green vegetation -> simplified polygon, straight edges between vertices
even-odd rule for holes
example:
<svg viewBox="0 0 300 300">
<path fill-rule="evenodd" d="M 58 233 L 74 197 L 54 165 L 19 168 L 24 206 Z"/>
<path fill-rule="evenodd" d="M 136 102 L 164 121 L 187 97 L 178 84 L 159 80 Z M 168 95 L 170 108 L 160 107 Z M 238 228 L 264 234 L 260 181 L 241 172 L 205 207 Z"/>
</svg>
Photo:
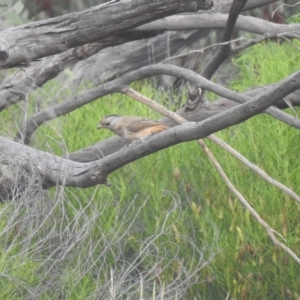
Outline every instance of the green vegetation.
<svg viewBox="0 0 300 300">
<path fill-rule="evenodd" d="M 1 299 L 24 299 L 41 287 L 38 299 L 94 299 L 92 295 L 103 295 L 103 299 L 113 299 L 113 293 L 121 298 L 122 292 L 129 293 L 131 299 L 135 299 L 144 294 L 156 295 L 163 290 L 175 299 L 189 283 L 184 299 L 225 299 L 229 292 L 229 299 L 296 299 L 300 297 L 299 266 L 283 251 L 275 248 L 262 227 L 255 221 L 230 192 L 205 155 L 194 141 L 170 148 L 137 161 L 115 172 L 109 177 L 112 187 L 101 186 L 86 189 L 64 188 L 53 188 L 45 195 L 27 204 L 20 204 L 16 213 L 16 201 L 2 205 L 0 224 L 0 281 Z M 219 132 L 219 136 L 261 168 L 299 194 L 300 168 L 298 163 L 299 131 L 277 121 L 266 115 L 260 115 L 244 123 Z M 160 117 L 148 108 L 122 95 L 115 94 L 102 98 L 59 119 L 43 125 L 36 133 L 32 144 L 42 150 L 50 151 L 58 155 L 69 153 L 97 142 L 112 135 L 110 131 L 94 129 L 103 116 L 113 113 L 137 115 L 154 118 Z M 208 146 L 218 159 L 234 184 L 267 223 L 284 236 L 287 245 L 300 257 L 299 204 L 266 182 L 211 142 L 207 141 Z M 277 81 L 294 71 L 299 65 L 299 51 L 290 44 L 266 43 L 254 47 L 235 60 L 241 75 L 232 85 L 236 90 Z M 136 85 L 142 93 L 156 100 L 167 98 L 146 85 Z M 15 123 L 8 129 L 7 124 L 11 111 L 1 121 L 7 135 L 13 135 Z M 52 89 L 49 82 L 47 89 Z M 112 285 L 116 290 L 110 291 Z"/>
<path fill-rule="evenodd" d="M 240 77 L 232 83 L 232 87 L 238 91 L 242 91 L 246 88 L 263 85 L 271 83 L 275 83 L 299 69 L 300 62 L 299 51 L 300 41 L 296 40 L 293 40 L 293 44 L 278 42 L 267 42 L 255 45 L 250 50 L 236 58 L 234 60 L 240 71 Z"/>
</svg>

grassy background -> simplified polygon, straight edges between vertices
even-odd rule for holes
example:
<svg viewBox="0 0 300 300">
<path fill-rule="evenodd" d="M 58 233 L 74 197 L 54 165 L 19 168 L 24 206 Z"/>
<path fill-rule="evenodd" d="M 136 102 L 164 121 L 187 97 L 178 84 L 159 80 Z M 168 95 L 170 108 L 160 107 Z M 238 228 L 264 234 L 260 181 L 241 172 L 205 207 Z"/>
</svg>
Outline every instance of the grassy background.
<svg viewBox="0 0 300 300">
<path fill-rule="evenodd" d="M 159 152 L 135 162 L 115 172 L 109 177 L 112 187 L 100 186 L 82 190 L 74 188 L 53 188 L 36 198 L 28 198 L 26 204 L 15 200 L 11 203 L 2 204 L 0 215 L 0 283 L 1 299 L 79 299 L 93 299 L 99 295 L 106 299 L 112 298 L 115 292 L 115 299 L 139 299 L 143 293 L 154 298 L 163 290 L 167 299 L 176 299 L 180 295 L 185 299 L 225 299 L 229 292 L 229 299 L 296 299 L 300 297 L 299 266 L 280 249 L 276 249 L 261 226 L 255 221 L 230 192 L 205 155 L 195 142 L 189 142 Z M 299 131 L 265 115 L 260 115 L 244 123 L 219 132 L 219 136 L 253 162 L 299 194 L 300 173 L 297 154 L 299 146 Z M 97 142 L 112 135 L 109 131 L 95 129 L 100 119 L 104 116 L 112 113 L 137 115 L 154 118 L 160 117 L 148 108 L 122 95 L 115 94 L 104 97 L 61 118 L 45 124 L 36 132 L 32 145 L 59 155 L 69 153 Z M 208 146 L 215 155 L 233 182 L 267 223 L 284 236 L 289 247 L 300 257 L 299 205 L 289 197 L 270 185 L 222 150 L 207 140 Z M 237 90 L 278 81 L 295 70 L 299 64 L 299 51 L 290 44 L 266 43 L 254 47 L 233 61 L 240 70 L 239 76 L 231 87 Z M 42 99 L 58 102 L 70 92 L 56 97 L 60 86 L 52 81 L 42 90 L 35 92 L 31 98 L 32 112 Z M 0 122 L 1 133 L 12 137 L 17 127 L 16 116 L 21 114 L 16 106 L 3 113 Z M 167 96 L 154 90 L 146 84 L 136 84 L 136 88 L 147 96 L 158 101 L 165 100 Z M 114 292 L 108 290 L 113 286 Z"/>
</svg>

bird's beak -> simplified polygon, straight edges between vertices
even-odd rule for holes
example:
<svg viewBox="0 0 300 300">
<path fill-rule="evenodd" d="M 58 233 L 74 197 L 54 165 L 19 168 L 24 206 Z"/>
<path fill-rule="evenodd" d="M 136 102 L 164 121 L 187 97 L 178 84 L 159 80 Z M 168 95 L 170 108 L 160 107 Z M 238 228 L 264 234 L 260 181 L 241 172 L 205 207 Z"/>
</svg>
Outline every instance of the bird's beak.
<svg viewBox="0 0 300 300">
<path fill-rule="evenodd" d="M 103 127 L 100 123 L 97 127 L 97 129 L 105 128 L 104 127 L 104 125 Z"/>
</svg>

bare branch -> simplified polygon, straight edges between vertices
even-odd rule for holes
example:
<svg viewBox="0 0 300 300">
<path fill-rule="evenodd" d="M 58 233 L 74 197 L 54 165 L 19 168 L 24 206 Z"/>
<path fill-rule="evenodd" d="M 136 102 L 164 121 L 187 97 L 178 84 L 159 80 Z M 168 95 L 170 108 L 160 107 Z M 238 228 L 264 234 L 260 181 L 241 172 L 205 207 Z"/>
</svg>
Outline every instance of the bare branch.
<svg viewBox="0 0 300 300">
<path fill-rule="evenodd" d="M 202 71 L 201 74 L 204 78 L 210 79 L 214 73 L 218 68 L 230 54 L 231 47 L 230 43 L 225 43 L 230 41 L 231 39 L 232 33 L 235 27 L 236 22 L 241 11 L 247 1 L 248 0 L 234 0 L 231 7 L 225 28 L 225 29 L 222 42 L 224 43 L 221 47 L 219 51 L 216 55 Z"/>
<path fill-rule="evenodd" d="M 192 71 L 171 65 L 152 65 L 154 66 L 145 67 L 127 74 L 117 79 L 71 98 L 59 105 L 53 106 L 42 112 L 37 113 L 29 119 L 26 125 L 26 130 L 21 128 L 21 131 L 17 134 L 15 139 L 19 140 L 21 136 L 20 132 L 26 132 L 27 134 L 25 140 L 26 145 L 30 140 L 30 138 L 34 131 L 42 124 L 50 120 L 68 113 L 105 95 L 116 92 L 122 93 L 127 90 L 127 86 L 132 82 L 141 79 L 160 74 L 165 74 L 185 79 L 199 88 L 206 89 L 219 95 L 240 103 L 244 103 L 252 99 L 252 98 L 227 89 L 204 78 Z M 297 119 L 275 108 L 271 107 L 266 112 L 280 120 L 298 128 L 300 128 L 300 121 Z"/>
<path fill-rule="evenodd" d="M 171 31 L 211 29 L 223 29 L 226 27 L 226 23 L 229 16 L 228 14 L 212 13 L 204 13 L 199 13 L 172 16 L 143 25 L 132 30 L 135 31 L 150 31 L 169 30 Z M 256 17 L 239 15 L 238 19 L 236 21 L 235 29 L 262 35 L 267 34 L 284 34 L 288 37 L 296 37 L 299 32 L 300 24 L 279 24 L 260 19 Z"/>
<path fill-rule="evenodd" d="M 272 14 L 272 18 L 273 18 L 276 12 L 277 11 L 283 7 L 288 7 L 292 8 L 298 5 L 300 5 L 300 2 L 298 2 L 294 4 L 289 5 L 291 4 L 286 4 L 286 3 L 282 5 L 281 5 L 274 10 Z"/>
<path fill-rule="evenodd" d="M 214 135 L 209 135 L 211 136 L 206 137 L 211 140 L 215 143 L 220 146 L 231 154 L 238 159 L 248 167 L 254 171 L 265 180 L 271 184 L 275 186 L 287 194 L 292 198 L 298 202 L 300 203 L 300 198 L 297 194 L 287 187 L 280 182 L 276 180 L 269 175 L 260 168 L 251 162 L 234 149 L 219 138 L 218 137 Z"/>
<path fill-rule="evenodd" d="M 252 206 L 248 202 L 243 196 L 234 186 L 222 168 L 217 160 L 205 144 L 203 140 L 197 140 L 198 143 L 207 155 L 229 188 L 233 193 L 246 208 L 257 221 L 264 227 L 268 234 L 271 239 L 275 245 L 281 248 L 286 252 L 300 265 L 300 260 L 294 252 L 288 247 L 277 240 L 274 233 L 278 234 L 282 239 L 284 239 L 280 234 L 273 229 L 263 220 Z M 208 138 L 216 143 L 220 146 L 227 151 L 232 154 L 244 163 L 250 168 L 258 173 L 261 177 L 277 187 L 281 189 L 291 196 L 300 203 L 300 197 L 282 184 L 269 176 L 259 168 L 253 164 L 244 157 L 239 153 L 220 139 L 213 135 L 208 136 Z M 131 89 L 126 90 L 127 95 L 150 107 L 155 110 L 172 119 L 180 124 L 185 124 L 183 123 L 189 122 L 183 118 L 175 113 L 171 112 L 162 106 L 150 99 Z"/>
<path fill-rule="evenodd" d="M 224 149 L 238 159 L 248 167 L 254 171 L 264 179 L 281 190 L 286 193 L 300 203 L 300 197 L 290 189 L 270 176 L 260 168 L 251 162 L 246 158 L 238 152 L 215 135 L 210 135 L 206 137 L 211 140 L 218 145 Z M 161 105 L 130 88 L 124 93 L 127 95 L 150 107 L 165 116 L 171 119 L 180 124 L 185 124 L 183 123 L 189 122 L 181 116 L 176 113 L 170 111 Z M 202 143 L 200 141 L 199 145 L 203 148 L 205 148 L 205 152 L 208 154 L 209 149 Z M 210 159 L 214 160 L 213 163 L 218 163 L 212 154 L 213 153 L 209 153 Z"/>
<path fill-rule="evenodd" d="M 75 47 L 99 40 L 108 38 L 116 34 L 154 20 L 173 14 L 185 12 L 194 12 L 203 9 L 210 9 L 213 3 L 212 0 L 164 0 L 160 1 L 140 0 L 136 1 L 113 1 L 78 12 L 68 14 L 42 21 L 33 22 L 28 24 L 3 30 L 0 34 L 0 38 L 7 42 L 9 49 L 9 56 L 6 60 L 1 62 L 1 67 L 12 67 L 32 61 L 39 58 L 59 53 Z"/>
<path fill-rule="evenodd" d="M 69 186 L 74 186 L 85 187 L 107 182 L 106 179 L 109 174 L 119 168 L 133 161 L 170 146 L 183 142 L 203 138 L 215 132 L 235 124 L 242 122 L 259 113 L 289 93 L 300 88 L 300 70 L 274 86 L 271 90 L 256 97 L 252 100 L 223 112 L 198 123 L 190 122 L 165 131 L 152 136 L 145 140 L 105 157 L 98 161 L 90 163 L 77 163 L 42 152 L 4 138 L 0 137 L 0 142 L 1 164 L 8 164 L 17 160 L 19 165 L 25 169 L 29 169 L 34 166 L 44 182 L 45 187 L 63 183 Z"/>
<path fill-rule="evenodd" d="M 70 159 L 77 161 L 92 161 L 100 157 L 106 156 L 119 150 L 122 146 L 126 145 L 126 141 L 118 137 L 114 137 L 98 143 L 94 145 L 70 154 Z M 227 108 L 228 101 L 219 100 L 219 106 L 216 106 L 215 110 L 211 116 L 209 117 L 205 114 L 210 112 L 209 110 L 205 113 L 204 111 L 203 115 L 197 115 L 198 120 L 209 120 L 214 119 L 214 114 L 220 115 L 222 110 L 221 108 L 224 104 Z M 275 91 L 274 95 L 271 91 L 274 87 L 274 85 L 265 90 L 266 89 L 259 89 L 259 93 L 255 90 L 248 91 L 257 97 L 264 95 L 273 95 L 274 97 L 278 96 Z M 186 119 L 191 120 L 191 117 L 195 116 L 194 112 L 203 112 L 199 110 L 195 110 L 195 111 L 187 113 L 183 111 L 180 111 L 180 115 Z M 174 121 L 173 123 L 167 120 L 164 120 L 164 123 L 169 126 L 175 126 Z M 249 100 L 254 98 L 248 98 Z M 235 118 L 234 114 L 232 117 Z M 284 83 L 279 83 L 283 84 L 284 87 Z"/>
<path fill-rule="evenodd" d="M 61 71 L 73 65 L 80 60 L 84 59 L 91 56 L 95 53 L 104 48 L 129 41 L 148 37 L 154 34 L 161 33 L 167 30 L 217 29 L 224 29 L 228 15 L 218 14 L 202 14 L 170 16 L 162 20 L 158 20 L 136 28 L 131 31 L 136 34 L 117 35 L 90 44 L 68 50 L 60 54 L 42 59 L 42 61 L 32 62 L 26 69 L 28 76 L 23 72 L 19 71 L 3 82 L 0 88 L 0 111 L 11 105 L 19 102 L 22 99 L 12 92 L 15 90 L 22 91 L 24 94 L 29 93 L 34 89 L 43 85 L 44 83 L 58 75 Z M 240 15 L 236 23 L 236 29 L 240 29 L 259 34 L 264 34 L 264 37 L 251 40 L 240 46 L 232 49 L 231 55 L 266 39 L 279 37 L 286 38 L 299 38 L 298 34 L 300 27 L 298 24 L 279 24 L 273 23 L 253 17 Z M 164 59 L 167 53 L 159 51 L 159 45 L 162 45 L 162 41 L 166 39 L 170 41 L 169 49 L 175 51 L 182 47 L 182 40 L 186 45 L 191 40 L 199 39 L 200 33 L 192 33 L 189 40 L 180 35 L 170 32 L 164 36 L 160 36 L 150 40 L 155 49 L 153 62 L 165 61 L 204 51 L 214 46 L 220 45 L 225 43 L 219 43 L 199 50 L 189 51 L 189 52 Z M 133 63 L 136 58 L 136 54 L 144 53 L 146 49 L 144 44 L 140 43 L 134 47 L 143 47 L 135 52 L 121 51 L 117 53 L 118 59 L 124 62 L 131 62 L 126 69 L 123 64 L 118 64 L 122 68 L 105 69 L 105 63 L 97 68 L 98 75 L 94 73 L 89 77 L 85 73 L 85 77 L 89 79 L 99 77 L 98 81 L 106 81 L 111 79 L 117 75 L 120 76 L 134 69 Z M 144 65 L 148 65 L 148 61 L 142 59 L 138 59 L 139 63 L 145 61 Z M 103 74 L 110 74 L 105 78 Z"/>
<path fill-rule="evenodd" d="M 280 234 L 270 227 L 259 215 L 255 210 L 247 201 L 243 196 L 233 185 L 219 164 L 214 161 L 214 165 L 218 170 L 222 177 L 225 181 L 227 185 L 233 193 L 237 196 L 239 200 L 246 208 L 255 218 L 264 228 L 267 232 L 272 241 L 273 241 L 274 245 L 279 247 L 289 254 L 298 264 L 300 264 L 300 260 L 294 252 L 288 247 L 282 243 L 277 240 L 274 234 L 274 233 L 278 234 L 281 238 L 283 238 Z M 209 155 L 210 155 L 208 151 L 207 153 Z M 207 149 L 204 150 L 207 151 Z"/>
<path fill-rule="evenodd" d="M 204 78 L 211 79 L 212 76 L 222 63 L 230 56 L 231 48 L 231 43 L 226 43 L 231 40 L 232 33 L 236 23 L 238 17 L 247 0 L 233 0 L 232 4 L 224 31 L 222 42 L 225 44 L 222 44 L 218 52 L 210 61 L 204 68 L 201 73 Z M 204 103 L 203 99 L 205 91 L 205 88 L 200 95 L 197 92 L 198 86 L 194 86 L 190 89 L 186 103 L 185 110 L 192 110 L 196 108 L 199 103 Z"/>
<path fill-rule="evenodd" d="M 62 71 L 83 59 L 85 61 L 74 69 L 75 81 L 84 75 L 84 79 L 93 82 L 96 86 L 101 82 L 106 82 L 127 73 L 140 67 L 149 65 L 149 59 L 144 59 L 148 52 L 152 52 L 149 45 L 155 49 L 151 59 L 150 63 L 155 63 L 160 61 L 168 55 L 172 55 L 177 51 L 182 48 L 193 43 L 195 39 L 199 39 L 205 32 L 194 32 L 183 33 L 169 32 L 151 39 L 146 45 L 143 41 L 131 43 L 127 43 L 129 40 L 128 35 L 117 36 L 86 45 L 70 49 L 62 53 L 52 56 L 43 58 L 41 61 L 31 62 L 29 66 L 25 68 L 26 73 L 19 70 L 10 77 L 6 78 L 0 87 L 0 112 L 8 107 L 21 101 L 23 99 L 13 92 L 16 90 L 27 94 L 58 75 Z M 131 37 L 135 36 L 135 40 L 142 37 L 145 38 L 151 34 L 140 32 L 135 32 Z M 110 46 L 126 42 L 126 43 L 114 48 L 110 48 L 106 51 L 101 51 L 98 56 L 93 55 L 100 50 Z M 118 64 L 109 64 L 114 59 L 118 59 Z M 112 52 L 115 53 L 114 57 L 110 56 Z M 85 60 L 90 56 L 91 60 Z M 98 66 L 94 69 L 92 66 Z M 134 51 L 131 50 L 134 46 Z"/>
</svg>

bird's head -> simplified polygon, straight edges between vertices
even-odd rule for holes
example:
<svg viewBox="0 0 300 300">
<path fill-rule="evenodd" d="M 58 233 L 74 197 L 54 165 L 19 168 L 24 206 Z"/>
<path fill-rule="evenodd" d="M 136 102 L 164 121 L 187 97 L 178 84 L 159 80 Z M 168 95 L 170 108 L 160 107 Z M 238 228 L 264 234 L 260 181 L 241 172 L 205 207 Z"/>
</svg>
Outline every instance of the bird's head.
<svg viewBox="0 0 300 300">
<path fill-rule="evenodd" d="M 116 119 L 120 116 L 116 115 L 110 115 L 108 116 L 107 116 L 102 119 L 97 127 L 97 129 L 106 128 L 111 129 L 111 127 Z"/>
</svg>

